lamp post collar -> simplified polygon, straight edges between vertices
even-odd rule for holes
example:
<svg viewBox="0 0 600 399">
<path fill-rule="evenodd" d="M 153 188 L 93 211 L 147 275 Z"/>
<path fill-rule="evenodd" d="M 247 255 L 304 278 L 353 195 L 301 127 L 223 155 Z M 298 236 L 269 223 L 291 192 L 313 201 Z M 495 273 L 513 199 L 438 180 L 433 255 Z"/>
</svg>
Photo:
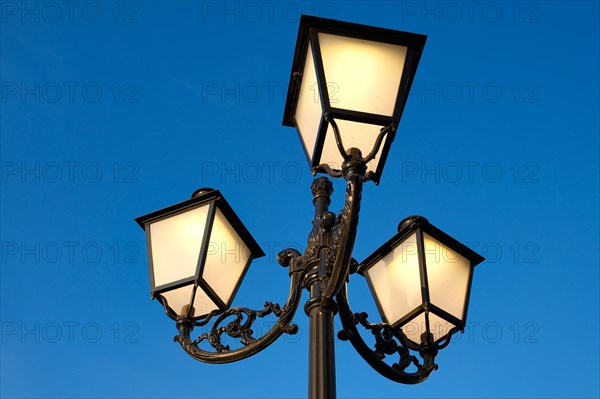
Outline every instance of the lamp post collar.
<svg viewBox="0 0 600 399">
<path fill-rule="evenodd" d="M 347 152 L 348 157 L 347 157 L 342 165 L 342 174 L 348 182 L 352 176 L 357 175 L 361 177 L 361 180 L 365 176 L 367 169 L 366 163 L 362 156 L 361 151 L 357 148 L 350 148 Z"/>
</svg>

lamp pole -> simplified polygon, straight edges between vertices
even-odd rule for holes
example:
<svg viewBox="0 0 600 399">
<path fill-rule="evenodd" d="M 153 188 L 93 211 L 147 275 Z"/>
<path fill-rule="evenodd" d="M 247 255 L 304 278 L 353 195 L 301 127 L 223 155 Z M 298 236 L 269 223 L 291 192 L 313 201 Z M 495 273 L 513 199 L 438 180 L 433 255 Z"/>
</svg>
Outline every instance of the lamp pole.
<svg viewBox="0 0 600 399">
<path fill-rule="evenodd" d="M 299 328 L 292 322 L 305 288 L 310 294 L 303 308 L 309 319 L 309 370 L 308 397 L 312 399 L 334 399 L 336 395 L 334 318 L 338 313 L 343 327 L 337 337 L 349 342 L 370 366 L 388 379 L 405 384 L 416 384 L 424 381 L 437 367 L 435 360 L 439 350 L 448 345 L 453 334 L 464 330 L 474 266 L 484 261 L 482 257 L 431 224 L 423 217 L 410 217 L 401 223 L 397 234 L 359 264 L 352 257 L 357 231 L 363 183 L 369 181 L 378 183 L 403 110 L 425 41 L 425 36 L 313 17 L 302 16 L 284 115 L 284 125 L 296 127 L 302 140 L 313 174 L 321 173 L 346 180 L 344 207 L 338 214 L 329 211 L 333 186 L 327 177 L 315 178 L 311 187 L 315 211 L 304 254 L 293 248 L 283 249 L 277 256 L 278 263 L 288 269 L 290 280 L 288 299 L 283 306 L 267 301 L 263 309 L 255 310 L 245 307 L 231 307 L 233 299 L 252 260 L 265 255 L 220 192 L 213 189 L 198 190 L 191 199 L 137 218 L 137 222 L 146 231 L 151 292 L 177 327 L 176 341 L 189 356 L 206 363 L 227 363 L 242 360 L 265 349 L 283 334 L 296 334 Z M 362 277 L 366 279 L 382 319 L 379 323 L 370 322 L 366 312 L 353 313 L 347 299 L 347 281 Z M 350 97 L 330 102 L 327 79 L 337 82 L 337 78 L 349 88 L 356 86 Z M 270 315 L 278 318 L 269 331 L 257 338 L 252 327 L 254 321 Z M 375 340 L 374 349 L 362 339 L 358 326 L 368 331 Z M 234 338 L 240 346 L 233 349 L 223 341 L 224 335 Z M 191 334 L 195 327 L 204 327 L 212 326 L 194 339 Z M 235 248 L 233 260 L 216 249 Z M 316 80 L 319 91 L 319 102 L 310 94 Z M 369 75 L 382 79 L 375 85 Z M 395 357 L 392 364 L 383 360 Z"/>
<path fill-rule="evenodd" d="M 351 148 L 343 153 L 345 161 L 342 166 L 342 175 L 347 182 L 346 203 L 337 220 L 335 214 L 328 211 L 333 187 L 329 179 L 322 177 L 315 179 L 311 187 L 315 209 L 315 217 L 313 221 L 313 229 L 309 237 L 309 248 L 316 248 L 318 255 L 315 259 L 308 261 L 305 287 L 310 293 L 310 299 L 305 305 L 305 311 L 309 318 L 309 398 L 336 398 L 335 373 L 334 326 L 333 319 L 337 310 L 337 304 L 333 298 L 340 291 L 349 275 L 352 262 L 351 256 L 355 240 L 363 181 L 366 173 L 366 164 L 359 149 Z M 335 256 L 335 261 L 330 261 L 329 256 L 330 250 Z M 338 142 L 342 148 L 341 138 Z M 336 239 L 335 246 L 331 240 Z"/>
<path fill-rule="evenodd" d="M 317 239 L 319 243 L 318 257 L 312 261 L 307 272 L 304 284 L 310 294 L 310 298 L 304 308 L 309 320 L 309 377 L 308 398 L 335 398 L 336 394 L 334 332 L 334 324 L 333 319 L 336 312 L 334 301 L 322 301 L 322 284 L 327 278 L 327 272 L 326 261 L 331 238 L 331 230 L 335 216 L 328 209 L 330 202 L 330 197 L 333 192 L 333 186 L 327 178 L 322 177 L 314 180 L 312 185 L 313 203 L 315 207 L 315 217 L 313 221 L 313 231 L 310 239 Z"/>
</svg>

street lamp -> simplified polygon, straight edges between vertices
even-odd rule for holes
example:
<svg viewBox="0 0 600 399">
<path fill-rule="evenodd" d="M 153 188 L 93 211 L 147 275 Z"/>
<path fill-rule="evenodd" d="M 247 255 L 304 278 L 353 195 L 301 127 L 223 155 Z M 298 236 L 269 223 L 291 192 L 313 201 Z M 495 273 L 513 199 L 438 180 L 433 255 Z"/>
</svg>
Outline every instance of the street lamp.
<svg viewBox="0 0 600 399">
<path fill-rule="evenodd" d="M 304 288 L 311 294 L 303 309 L 309 317 L 309 398 L 335 398 L 334 316 L 338 313 L 343 326 L 337 337 L 349 341 L 361 356 L 379 373 L 397 382 L 412 384 L 423 382 L 437 366 L 434 361 L 438 351 L 449 344 L 451 336 L 465 327 L 473 269 L 483 258 L 431 224 L 423 217 L 409 217 L 400 224 L 398 233 L 360 264 L 352 258 L 358 223 L 363 182 L 371 180 L 378 183 L 402 113 L 425 41 L 425 36 L 302 15 L 294 58 L 283 124 L 297 128 L 313 174 L 324 173 L 334 178 L 343 177 L 347 183 L 344 208 L 336 215 L 328 210 L 333 189 L 331 180 L 321 175 L 311 185 L 315 215 L 304 253 L 289 248 L 278 253 L 278 263 L 287 268 L 290 276 L 290 289 L 287 302 L 283 306 L 267 301 L 260 310 L 231 306 L 235 294 L 252 260 L 265 255 L 218 190 L 199 189 L 190 200 L 135 219 L 146 232 L 152 297 L 162 304 L 168 316 L 176 322 L 178 333 L 175 339 L 190 356 L 203 362 L 224 363 L 241 360 L 266 348 L 284 333 L 293 334 L 299 329 L 292 323 Z M 367 313 L 352 313 L 347 298 L 347 281 L 355 276 L 365 276 L 382 318 L 382 323 L 369 322 Z M 272 328 L 260 337 L 255 337 L 252 328 L 254 321 L 272 314 L 278 318 Z M 373 349 L 360 336 L 359 325 L 376 338 Z M 233 349 L 223 343 L 223 335 L 239 339 L 239 347 Z M 194 339 L 190 336 L 194 328 L 210 324 L 211 328 Z M 398 356 L 391 365 L 385 360 Z"/>
<path fill-rule="evenodd" d="M 169 311 L 180 316 L 190 318 L 200 318 L 229 308 L 252 259 L 263 256 L 263 252 L 218 190 L 205 188 L 196 191 L 191 199 L 135 219 L 146 232 L 151 292 L 153 297 L 160 296 L 168 305 Z"/>
<path fill-rule="evenodd" d="M 283 122 L 284 126 L 295 126 L 303 144 L 310 166 L 314 173 L 331 169 L 338 172 L 347 156 L 344 144 L 349 148 L 356 148 L 366 155 L 367 177 L 378 184 L 391 145 L 404 108 L 426 39 L 423 35 L 366 26 L 307 16 L 303 16 L 300 23 Z"/>
<path fill-rule="evenodd" d="M 424 217 L 414 216 L 406 219 L 399 225 L 398 233 L 366 259 L 360 267 L 359 272 L 365 276 L 383 320 L 390 325 L 400 327 L 407 338 L 415 345 L 439 342 L 465 327 L 467 308 L 473 272 L 473 268 L 485 259 L 431 224 Z"/>
</svg>

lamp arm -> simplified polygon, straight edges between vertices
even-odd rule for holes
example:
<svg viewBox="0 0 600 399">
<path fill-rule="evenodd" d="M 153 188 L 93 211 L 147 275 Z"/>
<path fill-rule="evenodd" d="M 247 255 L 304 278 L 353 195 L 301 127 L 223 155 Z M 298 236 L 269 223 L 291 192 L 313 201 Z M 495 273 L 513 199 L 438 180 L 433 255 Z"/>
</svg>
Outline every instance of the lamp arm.
<svg viewBox="0 0 600 399">
<path fill-rule="evenodd" d="M 265 302 L 265 309 L 257 311 L 241 307 L 228 309 L 219 316 L 209 332 L 202 333 L 195 341 L 189 336 L 194 326 L 207 324 L 209 320 L 205 319 L 199 322 L 188 318 L 178 318 L 177 323 L 179 335 L 175 336 L 174 341 L 178 342 L 188 355 L 197 360 L 208 363 L 228 363 L 244 359 L 261 351 L 270 345 L 284 333 L 295 334 L 298 330 L 297 325 L 291 324 L 299 304 L 301 296 L 302 280 L 302 273 L 294 270 L 290 275 L 290 288 L 288 300 L 282 308 L 270 302 Z M 272 313 L 279 317 L 276 322 L 267 333 L 257 339 L 252 336 L 253 332 L 251 328 L 257 316 L 261 318 Z M 230 351 L 229 346 L 222 344 L 220 338 L 223 333 L 235 338 L 239 338 L 244 346 Z M 212 352 L 200 348 L 199 344 L 206 340 L 216 351 Z M 235 315 L 235 319 L 221 328 L 221 324 L 227 319 Z M 207 318 L 211 318 L 214 314 L 209 314 Z"/>
<path fill-rule="evenodd" d="M 347 181 L 346 195 L 344 207 L 338 215 L 332 233 L 332 239 L 329 251 L 328 265 L 332 265 L 330 270 L 331 274 L 322 298 L 324 302 L 328 301 L 336 295 L 344 285 L 349 274 L 353 249 L 357 232 L 363 184 L 366 170 L 366 166 L 360 156 L 353 155 L 342 167 L 344 176 Z"/>
<path fill-rule="evenodd" d="M 434 362 L 438 347 L 434 346 L 430 347 L 421 346 L 417 349 L 424 362 L 421 365 L 416 356 L 410 354 L 409 349 L 416 349 L 409 346 L 402 332 L 392 327 L 386 323 L 374 324 L 367 322 L 367 313 L 353 314 L 348 303 L 346 284 L 336 296 L 339 309 L 339 314 L 343 328 L 337 335 L 342 340 L 349 340 L 355 349 L 370 366 L 382 375 L 391 380 L 405 384 L 417 384 L 425 381 L 437 366 Z M 375 336 L 376 341 L 374 350 L 367 345 L 356 328 L 356 324 L 361 324 Z M 386 355 L 392 355 L 396 353 L 400 356 L 399 360 L 391 366 L 383 361 Z M 416 371 L 412 372 L 404 371 L 412 365 L 416 366 Z"/>
<path fill-rule="evenodd" d="M 336 222 L 333 228 L 332 239 L 329 254 L 329 263 L 333 262 L 332 273 L 322 297 L 323 301 L 327 301 L 337 294 L 345 283 L 347 277 L 349 273 L 350 262 L 356 237 L 360 208 L 360 203 L 362 191 L 362 176 L 354 175 L 348 179 L 347 185 L 345 205 L 338 215 Z"/>
</svg>

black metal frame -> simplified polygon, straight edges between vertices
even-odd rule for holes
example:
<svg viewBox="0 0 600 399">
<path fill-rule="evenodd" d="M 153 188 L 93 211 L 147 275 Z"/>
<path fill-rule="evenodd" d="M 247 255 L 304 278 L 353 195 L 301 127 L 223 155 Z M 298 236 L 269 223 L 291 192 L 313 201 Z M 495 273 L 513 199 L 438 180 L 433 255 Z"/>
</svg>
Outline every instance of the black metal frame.
<svg viewBox="0 0 600 399">
<path fill-rule="evenodd" d="M 134 219 L 146 231 L 148 264 L 152 299 L 156 299 L 159 295 L 166 304 L 167 300 L 161 294 L 175 289 L 194 284 L 192 292 L 187 316 L 190 316 L 198 287 L 202 288 L 209 298 L 218 308 L 220 312 L 227 310 L 231 305 L 252 260 L 266 255 L 219 191 L 212 189 L 206 189 L 191 198 L 182 202 Z M 195 274 L 171 283 L 162 285 L 157 287 L 154 280 L 151 231 L 150 224 L 172 217 L 203 206 L 209 206 L 203 239 L 199 251 L 196 270 Z M 251 252 L 247 260 L 242 273 L 228 301 L 223 300 L 202 277 L 207 256 L 208 247 L 210 242 L 215 216 L 218 208 Z M 204 318 L 208 314 L 202 314 L 194 318 Z M 172 312 L 179 315 L 179 311 L 171 308 Z"/>
<path fill-rule="evenodd" d="M 417 34 L 339 21 L 312 16 L 302 15 L 300 22 L 283 120 L 282 125 L 296 128 L 313 174 L 326 171 L 320 161 L 329 125 L 334 118 L 342 119 L 385 127 L 391 127 L 381 151 L 380 160 L 370 179 L 378 185 L 397 128 L 403 112 L 425 43 L 426 36 Z M 403 46 L 408 47 L 402 76 L 398 90 L 398 94 L 392 117 L 331 107 L 318 36 L 319 32 Z M 302 81 L 309 43 L 310 43 L 315 65 L 322 110 L 317 139 L 313 154 L 309 153 L 302 139 L 300 131 L 295 119 L 295 113 Z"/>
<path fill-rule="evenodd" d="M 402 221 L 398 227 L 398 233 L 376 250 L 358 266 L 358 272 L 362 275 L 401 244 L 412 235 L 416 233 L 419 271 L 421 282 L 421 304 L 399 320 L 387 320 L 375 291 L 369 279 L 367 281 L 376 303 L 380 314 L 385 321 L 394 327 L 401 328 L 423 313 L 425 314 L 426 332 L 431 331 L 429 321 L 429 312 L 453 324 L 456 328 L 451 330 L 445 335 L 438 338 L 435 342 L 437 344 L 445 340 L 447 335 L 451 335 L 457 331 L 464 329 L 465 325 L 472 281 L 474 268 L 485 260 L 481 256 L 430 223 L 423 216 L 411 216 Z M 427 276 L 427 268 L 425 255 L 424 234 L 426 234 L 470 261 L 470 267 L 465 298 L 464 309 L 460 319 L 430 302 L 429 283 Z"/>
</svg>

